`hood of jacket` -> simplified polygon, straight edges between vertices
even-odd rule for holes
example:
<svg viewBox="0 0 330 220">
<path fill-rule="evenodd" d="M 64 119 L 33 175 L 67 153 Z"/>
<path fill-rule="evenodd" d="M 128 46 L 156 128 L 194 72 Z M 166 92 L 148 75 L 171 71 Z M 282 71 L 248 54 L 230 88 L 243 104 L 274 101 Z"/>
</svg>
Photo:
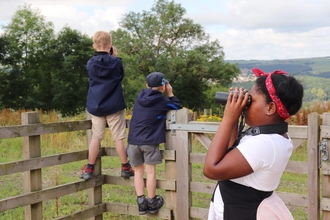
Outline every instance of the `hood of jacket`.
<svg viewBox="0 0 330 220">
<path fill-rule="evenodd" d="M 154 106 L 154 102 L 155 103 L 159 102 L 163 100 L 164 96 L 160 91 L 156 90 L 152 90 L 151 88 L 146 88 L 148 89 L 143 89 L 139 94 L 136 100 L 142 107 L 145 107 Z"/>
<path fill-rule="evenodd" d="M 121 62 L 120 58 L 117 58 L 112 56 L 105 52 L 95 52 L 94 56 L 91 58 L 90 63 L 92 64 L 90 67 L 92 71 L 96 76 L 101 77 L 107 77 L 109 74 L 109 72 L 113 72 L 117 70 L 118 68 L 118 62 Z"/>
</svg>

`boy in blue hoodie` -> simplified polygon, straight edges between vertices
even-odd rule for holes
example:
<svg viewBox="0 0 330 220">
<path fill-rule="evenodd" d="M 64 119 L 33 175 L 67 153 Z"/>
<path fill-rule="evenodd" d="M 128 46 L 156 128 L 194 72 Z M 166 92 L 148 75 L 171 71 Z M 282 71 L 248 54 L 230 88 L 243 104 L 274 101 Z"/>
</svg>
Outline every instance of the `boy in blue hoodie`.
<svg viewBox="0 0 330 220">
<path fill-rule="evenodd" d="M 173 95 L 172 88 L 168 81 L 164 78 L 164 74 L 159 72 L 153 72 L 146 77 L 147 83 L 147 88 L 142 90 L 136 99 L 133 109 L 132 117 L 129 128 L 128 144 L 127 152 L 135 172 L 134 183 L 137 196 L 137 202 L 140 216 L 148 212 L 152 214 L 157 213 L 164 203 L 162 196 L 156 195 L 156 164 L 162 163 L 162 156 L 159 147 L 159 143 L 165 143 L 165 131 L 166 113 L 170 110 L 177 110 L 182 108 L 179 100 Z M 144 195 L 144 181 L 143 177 L 144 173 L 144 164 L 146 164 L 147 189 L 148 197 L 147 199 Z M 167 97 L 163 95 L 164 91 L 167 95 Z"/>
<path fill-rule="evenodd" d="M 88 162 L 83 168 L 81 178 L 87 180 L 93 177 L 94 165 L 99 151 L 99 147 L 104 137 L 104 135 L 106 124 L 108 124 L 112 134 L 112 139 L 114 140 L 117 153 L 121 161 L 122 166 L 121 177 L 128 178 L 135 175 L 127 158 L 126 150 L 123 139 L 126 138 L 126 124 L 124 112 L 126 105 L 124 98 L 121 82 L 124 76 L 124 71 L 121 59 L 117 57 L 117 51 L 115 47 L 112 47 L 112 41 L 110 33 L 103 31 L 97 31 L 93 37 L 93 47 L 96 51 L 94 55 L 87 63 L 86 67 L 88 75 L 89 88 L 87 97 L 86 106 L 87 111 L 91 114 L 92 126 L 92 139 L 89 147 L 88 158 Z M 112 54 L 109 54 L 111 48 Z"/>
</svg>

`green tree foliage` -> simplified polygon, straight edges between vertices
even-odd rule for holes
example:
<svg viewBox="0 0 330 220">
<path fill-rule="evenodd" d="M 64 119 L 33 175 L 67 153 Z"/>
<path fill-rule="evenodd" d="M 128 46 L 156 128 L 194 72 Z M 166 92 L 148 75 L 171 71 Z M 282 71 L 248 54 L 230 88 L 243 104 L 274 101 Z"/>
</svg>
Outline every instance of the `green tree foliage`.
<svg viewBox="0 0 330 220">
<path fill-rule="evenodd" d="M 326 100 L 327 96 L 327 95 L 323 89 L 319 88 L 317 93 L 317 97 L 321 100 Z"/>
<path fill-rule="evenodd" d="M 113 43 L 120 51 L 127 74 L 124 83 L 126 98 L 128 104 L 133 103 L 139 89 L 138 88 L 142 89 L 145 85 L 145 76 L 154 71 L 163 72 L 170 81 L 176 95 L 185 107 L 196 109 L 204 108 L 211 105 L 214 101 L 214 97 L 210 100 L 205 92 L 210 89 L 209 84 L 214 81 L 221 86 L 228 87 L 231 83 L 233 78 L 238 75 L 239 70 L 235 64 L 231 64 L 224 62 L 224 52 L 218 41 L 211 41 L 209 35 L 205 33 L 201 25 L 193 23 L 191 19 L 184 18 L 185 10 L 180 4 L 175 4 L 174 1 L 157 0 L 151 10 L 140 13 L 130 12 L 124 16 L 120 23 L 121 29 L 112 32 L 113 36 Z M 132 81 L 137 83 L 140 82 L 138 86 L 134 85 L 131 89 Z"/>
<path fill-rule="evenodd" d="M 321 78 L 313 76 L 297 76 L 297 79 L 300 80 L 304 87 L 304 98 L 303 100 L 307 102 L 317 100 L 327 100 L 330 95 L 330 89 L 329 87 L 330 79 L 325 78 Z"/>
<path fill-rule="evenodd" d="M 23 5 L 14 15 L 10 23 L 4 27 L 4 33 L 0 39 L 0 45 L 1 51 L 0 56 L 1 60 L 0 71 L 1 88 L 0 103 L 2 108 L 25 109 L 59 110 L 63 115 L 72 115 L 80 112 L 84 109 L 88 86 L 86 68 L 87 60 L 93 55 L 92 40 L 90 37 L 68 27 L 64 27 L 57 36 L 55 36 L 52 23 L 45 20 L 38 10 L 33 10 L 29 5 Z"/>
<path fill-rule="evenodd" d="M 50 84 L 51 80 L 49 71 L 47 71 L 51 62 L 48 58 L 49 42 L 54 39 L 53 24 L 45 21 L 45 19 L 38 10 L 32 10 L 30 6 L 26 5 L 18 10 L 13 17 L 8 25 L 4 27 L 4 34 L 2 38 L 5 42 L 3 58 L 1 62 L 2 68 L 0 79 L 3 84 L 1 92 L 6 95 L 2 97 L 2 107 L 7 107 L 16 109 L 21 108 L 29 109 L 40 108 L 47 108 L 51 97 L 50 88 Z"/>
<path fill-rule="evenodd" d="M 125 99 L 128 108 L 131 109 L 133 106 L 136 97 L 140 90 L 145 87 L 146 83 L 144 75 L 140 73 L 139 66 L 137 61 L 140 54 L 133 52 L 133 44 L 130 43 L 132 39 L 128 32 L 120 28 L 115 31 L 111 32 L 112 36 L 113 44 L 118 50 L 118 56 L 123 59 L 124 73 L 124 78 L 122 83 L 124 91 Z"/>
<path fill-rule="evenodd" d="M 93 54 L 92 39 L 86 35 L 84 35 L 76 30 L 73 30 L 68 27 L 64 27 L 59 33 L 56 39 L 52 43 L 50 54 L 52 62 L 50 66 L 52 82 L 52 107 L 55 109 L 60 110 L 63 115 L 72 115 L 80 112 L 85 109 L 86 98 L 88 87 L 88 80 L 86 70 L 86 64 L 88 60 Z"/>
<path fill-rule="evenodd" d="M 125 71 L 125 75 L 123 83 L 127 106 L 131 108 L 139 91 L 145 87 L 145 76 L 154 71 L 164 72 L 170 81 L 176 94 L 184 106 L 196 110 L 215 107 L 214 100 L 215 91 L 219 89 L 227 90 L 233 79 L 239 72 L 237 65 L 224 62 L 224 52 L 218 41 L 211 41 L 209 35 L 205 33 L 201 25 L 195 23 L 190 19 L 184 18 L 185 10 L 180 4 L 175 4 L 174 1 L 157 0 L 151 10 L 140 13 L 131 12 L 125 15 L 121 22 L 121 28 L 112 32 L 113 38 L 113 45 L 119 49 L 119 55 L 123 60 Z M 2 83 L 0 87 L 0 104 L 2 108 L 56 110 L 65 115 L 72 115 L 84 110 L 88 86 L 85 64 L 93 54 L 92 39 L 75 30 L 65 27 L 55 36 L 52 22 L 47 22 L 38 10 L 34 10 L 28 5 L 23 5 L 14 15 L 10 23 L 3 28 L 4 32 L 0 37 L 0 79 Z"/>
<path fill-rule="evenodd" d="M 0 107 L 3 106 L 3 98 L 5 94 L 4 92 L 7 87 L 8 83 L 7 71 L 5 67 L 4 60 L 4 59 L 6 55 L 5 49 L 7 44 L 8 44 L 7 39 L 2 36 L 0 36 L 0 83 Z"/>
<path fill-rule="evenodd" d="M 8 43 L 7 41 L 6 43 L 6 39 L 2 36 L 0 36 L 0 61 L 2 62 L 4 60 L 6 52 L 5 54 L 5 48 Z"/>
</svg>

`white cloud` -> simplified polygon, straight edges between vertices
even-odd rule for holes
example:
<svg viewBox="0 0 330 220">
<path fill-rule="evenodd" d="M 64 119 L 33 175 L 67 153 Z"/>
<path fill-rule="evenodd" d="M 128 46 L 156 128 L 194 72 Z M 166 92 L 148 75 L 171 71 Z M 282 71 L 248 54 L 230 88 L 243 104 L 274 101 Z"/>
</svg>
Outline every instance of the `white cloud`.
<svg viewBox="0 0 330 220">
<path fill-rule="evenodd" d="M 119 22 L 121 18 L 123 13 L 125 13 L 125 8 L 121 7 L 109 7 L 100 9 L 98 8 L 92 9 L 87 12 L 85 11 L 78 11 L 76 7 L 72 6 L 60 5 L 54 6 L 41 6 L 40 9 L 45 16 L 47 15 L 47 20 L 51 20 L 54 24 L 56 33 L 67 24 L 72 28 L 78 30 L 91 36 L 98 30 L 103 30 L 108 31 L 117 29 L 119 26 L 118 22 Z"/>
<path fill-rule="evenodd" d="M 226 55 L 226 59 L 284 59 L 310 57 L 330 56 L 330 38 L 328 37 L 330 34 L 330 1 L 326 0 L 279 0 L 275 1 L 271 0 L 228 0 L 225 6 L 226 10 L 219 12 L 216 7 L 211 7 L 207 10 L 196 13 L 188 13 L 188 16 L 194 20 L 194 22 L 202 24 L 205 30 L 211 35 L 212 39 L 218 39 L 223 47 Z"/>
<path fill-rule="evenodd" d="M 329 26 L 330 22 L 330 1 L 326 0 L 275 0 L 277 1 L 269 0 L 228 0 L 225 6 L 226 8 L 225 12 L 222 12 L 215 7 L 211 7 L 207 10 L 196 13 L 188 13 L 189 16 L 199 23 L 206 25 L 223 25 L 228 28 L 251 29 L 249 30 L 264 28 L 270 28 L 282 32 L 306 31 L 316 28 Z"/>
<path fill-rule="evenodd" d="M 229 25 L 245 29 L 268 28 L 272 28 L 279 31 L 286 32 L 303 31 L 314 28 L 327 26 L 329 24 L 330 18 L 325 9 L 330 7 L 330 2 L 326 4 L 313 4 L 309 3 L 301 4 L 298 0 L 282 1 L 263 1 L 264 4 L 259 4 L 254 0 L 248 4 L 244 5 L 240 7 L 240 13 L 234 13 L 231 10 L 226 22 Z"/>
<path fill-rule="evenodd" d="M 83 32 L 88 34 L 91 36 L 93 35 L 95 31 L 100 30 L 110 31 L 111 30 L 115 30 L 120 27 L 119 26 L 118 22 L 119 22 L 124 12 L 124 9 L 120 8 L 108 8 L 105 10 L 95 10 L 92 16 L 86 20 L 81 22 L 80 24 L 83 28 Z"/>
<path fill-rule="evenodd" d="M 264 60 L 275 59 L 290 59 L 295 58 L 316 57 L 329 56 L 330 41 L 329 37 L 330 27 L 325 28 L 320 28 L 307 32 L 299 32 L 294 34 L 288 33 L 277 33 L 272 29 L 243 30 L 235 29 L 230 29 L 225 32 L 215 36 L 216 38 L 220 39 L 220 43 L 224 48 L 226 59 L 245 59 L 260 59 Z"/>
<path fill-rule="evenodd" d="M 330 40 L 330 0 L 324 0 L 210 0 L 203 2 L 196 0 L 173 0 L 187 10 L 185 16 L 192 19 L 194 23 L 201 24 L 212 39 L 218 39 L 223 47 L 227 59 L 284 59 L 310 57 L 329 56 Z M 108 31 L 117 29 L 122 16 L 130 11 L 139 12 L 143 10 L 149 11 L 154 4 L 156 0 L 122 0 L 118 1 L 100 0 L 89 1 L 85 0 L 52 0 L 16 0 L 12 1 L 0 0 L 0 24 L 7 24 L 18 8 L 26 3 L 30 4 L 32 8 L 38 8 L 45 17 L 55 25 L 55 32 L 57 32 L 67 24 L 70 28 L 75 29 L 92 36 L 95 31 L 100 30 Z"/>
<path fill-rule="evenodd" d="M 103 0 L 85 1 L 87 0 L 73 0 L 69 1 L 65 0 L 48 1 L 42 0 L 16 0 L 14 1 L 0 0 L 1 5 L 0 14 L 0 22 L 4 24 L 9 22 L 9 20 L 20 7 L 24 6 L 25 3 L 36 9 L 40 10 L 41 14 L 45 16 L 47 21 L 51 21 L 55 26 L 55 31 L 57 32 L 67 24 L 72 28 L 91 35 L 97 30 L 112 30 L 119 27 L 118 23 L 120 20 L 123 14 L 127 12 L 127 5 L 132 3 L 134 0 L 109 1 Z"/>
</svg>

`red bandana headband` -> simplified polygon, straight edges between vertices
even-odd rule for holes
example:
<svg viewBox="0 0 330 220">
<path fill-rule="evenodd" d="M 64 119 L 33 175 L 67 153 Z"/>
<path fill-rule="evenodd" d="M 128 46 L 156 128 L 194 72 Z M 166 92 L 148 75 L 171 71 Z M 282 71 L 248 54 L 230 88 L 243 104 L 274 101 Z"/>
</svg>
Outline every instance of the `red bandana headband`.
<svg viewBox="0 0 330 220">
<path fill-rule="evenodd" d="M 276 94 L 276 91 L 272 81 L 271 76 L 273 74 L 279 74 L 288 75 L 287 72 L 286 72 L 279 70 L 273 71 L 275 72 L 266 73 L 259 69 L 255 68 L 251 69 L 256 77 L 263 76 L 267 76 L 265 83 L 269 94 L 272 100 L 276 105 L 278 114 L 279 114 L 282 119 L 285 120 L 290 117 L 290 115 L 287 110 L 283 103 L 281 101 Z"/>
</svg>

